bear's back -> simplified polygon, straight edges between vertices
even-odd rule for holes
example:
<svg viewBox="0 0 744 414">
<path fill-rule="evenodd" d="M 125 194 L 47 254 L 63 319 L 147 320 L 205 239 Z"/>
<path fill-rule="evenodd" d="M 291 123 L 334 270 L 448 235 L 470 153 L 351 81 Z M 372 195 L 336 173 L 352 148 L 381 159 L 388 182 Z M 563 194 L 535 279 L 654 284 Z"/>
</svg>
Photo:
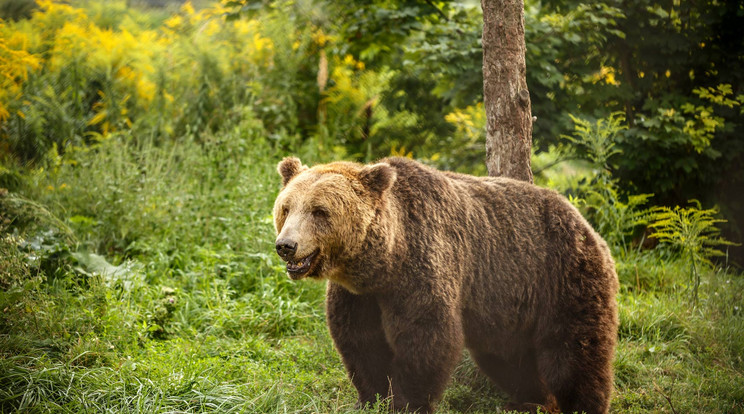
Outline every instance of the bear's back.
<svg viewBox="0 0 744 414">
<path fill-rule="evenodd" d="M 508 332 L 529 331 L 539 322 L 537 316 L 548 314 L 547 309 L 559 307 L 568 299 L 573 300 L 571 292 L 581 296 L 584 290 L 616 283 L 612 259 L 605 243 L 573 206 L 557 192 L 524 182 L 502 177 L 479 177 L 437 170 L 408 159 L 392 158 L 384 160 L 396 169 L 397 178 L 391 192 L 399 208 L 403 210 L 401 227 L 406 230 L 407 250 L 419 269 L 435 272 L 457 285 L 466 331 L 468 325 L 474 326 L 471 337 L 485 326 L 498 326 Z M 588 263 L 595 263 L 598 257 L 606 270 L 592 273 L 600 280 L 587 281 L 580 270 Z"/>
</svg>

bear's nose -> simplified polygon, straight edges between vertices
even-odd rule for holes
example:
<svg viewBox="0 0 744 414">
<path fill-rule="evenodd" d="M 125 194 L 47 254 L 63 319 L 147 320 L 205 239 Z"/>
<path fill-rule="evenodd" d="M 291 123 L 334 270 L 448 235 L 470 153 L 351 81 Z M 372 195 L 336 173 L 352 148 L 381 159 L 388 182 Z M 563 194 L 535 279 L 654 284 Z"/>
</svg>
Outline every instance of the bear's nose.
<svg viewBox="0 0 744 414">
<path fill-rule="evenodd" d="M 285 260 L 291 259 L 294 255 L 297 249 L 297 243 L 287 239 L 279 239 L 276 243 L 276 250 L 279 255 Z"/>
</svg>

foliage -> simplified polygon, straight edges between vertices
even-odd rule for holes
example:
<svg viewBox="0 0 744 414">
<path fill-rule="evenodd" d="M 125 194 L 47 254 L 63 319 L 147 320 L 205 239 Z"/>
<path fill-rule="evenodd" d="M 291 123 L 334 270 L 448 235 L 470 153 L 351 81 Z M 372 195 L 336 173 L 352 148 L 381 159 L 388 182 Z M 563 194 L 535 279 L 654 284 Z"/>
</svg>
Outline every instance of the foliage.
<svg viewBox="0 0 744 414">
<path fill-rule="evenodd" d="M 290 283 L 270 253 L 271 221 L 266 214 L 273 199 L 276 156 L 264 140 L 261 126 L 244 122 L 217 137 L 202 137 L 203 145 L 183 139 L 172 144 L 134 143 L 129 136 L 114 136 L 88 150 L 67 152 L 58 164 L 51 165 L 26 190 L 28 196 L 55 207 L 48 207 L 13 193 L 0 198 L 3 232 L 0 251 L 10 253 L 0 261 L 0 304 L 5 310 L 0 318 L 0 374 L 2 411 L 31 410 L 161 411 L 166 410 L 274 410 L 287 404 L 312 405 L 316 411 L 331 411 L 334 406 L 310 399 L 308 395 L 293 396 L 292 387 L 280 384 L 298 381 L 318 390 L 338 386 L 343 375 L 328 338 L 322 335 L 321 286 Z M 320 357 L 308 343 L 323 344 L 324 353 Z M 74 241 L 56 228 L 68 229 L 76 236 Z M 310 335 L 303 339 L 290 339 L 299 332 Z M 284 380 L 276 376 L 277 370 L 288 372 Z M 329 370 L 319 364 L 337 367 Z M 312 385 L 321 377 L 324 383 Z"/>
<path fill-rule="evenodd" d="M 581 191 L 581 200 L 578 206 L 587 209 L 587 216 L 600 234 L 623 254 L 627 254 L 631 239 L 637 236 L 640 228 L 645 224 L 646 211 L 642 208 L 653 195 L 649 194 L 630 195 L 623 197 L 619 192 L 616 179 L 608 182 L 594 182 L 587 188 Z"/>
<path fill-rule="evenodd" d="M 7 66 L 2 67 L 8 92 L 0 97 L 3 118 L 7 118 L 0 129 L 0 143 L 21 160 L 40 160 L 54 145 L 60 153 L 77 146 L 92 144 L 118 131 L 133 129 L 138 135 L 154 137 L 158 140 L 216 130 L 226 122 L 240 116 L 234 109 L 249 105 L 260 107 L 268 128 L 277 128 L 288 116 L 280 117 L 277 109 L 261 100 L 275 91 L 262 89 L 261 84 L 276 85 L 271 76 L 263 75 L 270 67 L 286 58 L 287 50 L 292 51 L 291 42 L 280 54 L 275 51 L 271 22 L 264 24 L 256 20 L 237 20 L 225 25 L 222 19 L 225 10 L 219 4 L 197 11 L 188 2 L 175 15 L 159 21 L 124 6 L 122 2 L 109 4 L 105 15 L 48 0 L 40 2 L 31 19 L 3 25 L 0 31 L 1 44 L 11 57 Z M 268 82 L 256 82 L 262 75 Z M 300 57 L 305 49 L 297 47 Z M 112 23 L 110 13 L 117 19 Z"/>
<path fill-rule="evenodd" d="M 0 19 L 7 20 L 17 20 L 30 17 L 31 13 L 37 6 L 36 0 L 0 0 Z"/>
<path fill-rule="evenodd" d="M 442 167 L 451 170 L 458 170 L 464 172 L 478 173 L 485 176 L 487 172 L 484 163 L 476 167 L 470 167 L 477 164 L 476 160 L 485 160 L 486 115 L 482 102 L 462 109 L 456 109 L 443 118 L 454 127 L 455 131 L 446 138 L 441 143 L 444 148 L 453 148 L 447 152 L 437 152 L 432 156 L 433 160 Z"/>
<path fill-rule="evenodd" d="M 600 118 L 609 114 L 598 102 L 607 102 L 608 94 L 618 83 L 615 69 L 604 61 L 612 39 L 624 37 L 618 29 L 618 22 L 623 19 L 623 11 L 613 4 L 604 2 L 578 3 L 572 7 L 559 10 L 551 9 L 548 2 L 528 2 L 525 6 L 525 31 L 527 71 L 527 80 L 531 95 L 532 113 L 537 116 L 533 134 L 537 145 L 545 149 L 561 135 L 571 130 L 573 124 L 567 115 L 572 113 L 591 118 Z"/>
<path fill-rule="evenodd" d="M 689 264 L 690 275 L 693 285 L 692 294 L 693 304 L 698 302 L 698 291 L 700 284 L 700 266 L 713 266 L 711 258 L 725 255 L 718 247 L 735 245 L 720 236 L 720 229 L 716 228 L 716 223 L 722 223 L 726 220 L 714 218 L 718 213 L 717 209 L 702 209 L 699 201 L 694 201 L 695 207 L 682 208 L 678 206 L 673 208 L 663 207 L 655 207 L 651 211 L 649 227 L 655 230 L 651 235 L 662 243 L 668 244 L 678 249 Z"/>
<path fill-rule="evenodd" d="M 576 145 L 571 149 L 583 152 L 585 158 L 600 170 L 600 175 L 607 176 L 610 172 L 610 166 L 609 159 L 615 155 L 623 152 L 616 147 L 616 141 L 618 133 L 627 128 L 623 123 L 625 120 L 623 113 L 613 113 L 607 118 L 597 120 L 594 124 L 584 119 L 569 115 L 574 124 L 573 136 L 564 135 L 561 137 Z"/>
<path fill-rule="evenodd" d="M 558 59 L 551 64 L 564 77 L 546 92 L 546 96 L 555 104 L 553 113 L 579 113 L 586 117 L 600 118 L 618 110 L 625 113 L 629 127 L 618 144 L 625 154 L 615 165 L 616 176 L 622 179 L 625 187 L 634 187 L 636 191 L 656 193 L 659 199 L 672 205 L 694 197 L 710 204 L 731 202 L 723 190 L 731 180 L 741 183 L 737 177 L 742 149 L 737 136 L 741 134 L 740 109 L 742 61 L 730 57 L 742 55 L 741 35 L 742 21 L 742 5 L 736 2 L 660 2 L 652 0 L 621 3 L 609 1 L 592 3 L 593 17 L 583 31 L 595 37 L 575 42 L 576 48 L 571 50 L 561 37 L 548 41 L 556 45 Z M 584 2 L 572 0 L 549 0 L 541 3 L 540 16 L 565 16 L 585 6 Z M 569 125 L 562 121 L 550 123 L 562 133 Z M 542 95 L 532 97 L 536 108 L 540 108 Z M 536 49 L 545 50 L 541 42 L 528 41 Z M 546 115 L 537 109 L 538 125 Z M 601 18 L 597 13 L 598 9 L 610 13 Z M 528 68 L 532 62 L 528 51 Z"/>
<path fill-rule="evenodd" d="M 621 131 L 627 128 L 624 124 L 624 116 L 620 113 L 614 113 L 609 116 L 592 122 L 570 115 L 574 123 L 574 130 L 571 136 L 563 135 L 562 138 L 574 145 L 563 148 L 563 159 L 577 158 L 586 160 L 592 168 L 592 175 L 568 191 L 575 194 L 574 203 L 581 209 L 597 230 L 611 245 L 619 249 L 619 253 L 628 254 L 629 241 L 645 222 L 646 210 L 642 208 L 654 194 L 624 194 L 618 184 L 618 180 L 612 177 L 611 166 L 613 157 L 623 152 L 617 148 L 617 141 Z"/>
<path fill-rule="evenodd" d="M 56 144 L 60 153 L 72 146 L 87 145 L 131 123 L 138 136 L 154 136 L 161 140 L 213 131 L 239 115 L 239 108 L 249 106 L 277 145 L 290 152 L 308 152 L 310 157 L 375 159 L 401 147 L 438 166 L 469 172 L 483 171 L 480 157 L 443 157 L 461 150 L 462 134 L 446 118 L 449 114 L 470 112 L 482 101 L 480 36 L 482 21 L 479 8 L 470 3 L 381 0 L 361 5 L 331 0 L 281 1 L 228 1 L 196 9 L 188 3 L 174 15 L 146 15 L 117 1 L 104 8 L 92 1 L 84 10 L 45 0 L 28 21 L 6 22 L 3 38 L 17 37 L 10 51 L 26 53 L 39 64 L 12 64 L 29 78 L 11 76 L 24 98 L 15 92 L 0 99 L 9 119 L 0 128 L 0 144 L 19 160 L 39 160 Z M 622 111 L 629 125 L 615 143 L 625 153 L 610 166 L 625 191 L 656 193 L 659 200 L 670 205 L 693 197 L 737 215 L 736 205 L 725 189 L 739 184 L 736 171 L 743 149 L 736 139 L 744 94 L 740 89 L 740 62 L 725 56 L 737 56 L 737 5 L 715 2 L 662 4 L 649 0 L 625 4 L 553 0 L 527 3 L 525 11 L 528 77 L 535 121 L 534 134 L 538 151 L 546 151 L 574 128 L 570 115 L 597 120 Z"/>
<path fill-rule="evenodd" d="M 718 247 L 736 245 L 720 236 L 720 230 L 715 224 L 727 221 L 716 217 L 718 209 L 703 210 L 699 202 L 695 201 L 697 207 L 683 208 L 671 208 L 662 206 L 642 208 L 654 194 L 627 194 L 622 198 L 620 189 L 611 173 L 612 157 L 622 153 L 616 145 L 619 134 L 625 129 L 623 114 L 617 113 L 593 122 L 571 116 L 575 124 L 574 135 L 562 137 L 573 144 L 564 157 L 570 158 L 576 155 L 588 161 L 594 169 L 592 178 L 579 183 L 573 190 L 577 195 L 571 199 L 584 213 L 594 226 L 623 258 L 629 255 L 630 239 L 638 235 L 639 228 L 646 225 L 654 231 L 649 235 L 663 244 L 671 245 L 682 253 L 683 260 L 689 264 L 689 272 L 692 285 L 692 301 L 696 304 L 698 300 L 698 289 L 700 285 L 700 266 L 714 266 L 710 259 L 715 256 L 724 256 Z M 639 247 L 644 243 L 641 239 Z"/>
<path fill-rule="evenodd" d="M 6 103 L 12 99 L 17 99 L 20 95 L 22 86 L 28 79 L 29 70 L 33 70 L 38 68 L 39 62 L 38 58 L 29 53 L 24 49 L 27 38 L 21 34 L 13 31 L 8 30 L 7 26 L 0 21 L 0 59 L 0 73 L 4 74 L 0 82 L 0 122 L 4 122 L 10 117 L 10 113 Z"/>
</svg>

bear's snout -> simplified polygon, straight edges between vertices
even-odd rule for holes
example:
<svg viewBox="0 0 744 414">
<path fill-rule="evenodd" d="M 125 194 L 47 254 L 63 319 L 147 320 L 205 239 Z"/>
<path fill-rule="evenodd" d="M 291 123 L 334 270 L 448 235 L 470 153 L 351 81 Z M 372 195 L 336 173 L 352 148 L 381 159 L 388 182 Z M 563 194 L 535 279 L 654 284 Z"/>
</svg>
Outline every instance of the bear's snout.
<svg viewBox="0 0 744 414">
<path fill-rule="evenodd" d="M 297 242 L 284 238 L 276 240 L 276 250 L 280 257 L 286 261 L 291 260 L 295 254 L 297 250 Z"/>
</svg>

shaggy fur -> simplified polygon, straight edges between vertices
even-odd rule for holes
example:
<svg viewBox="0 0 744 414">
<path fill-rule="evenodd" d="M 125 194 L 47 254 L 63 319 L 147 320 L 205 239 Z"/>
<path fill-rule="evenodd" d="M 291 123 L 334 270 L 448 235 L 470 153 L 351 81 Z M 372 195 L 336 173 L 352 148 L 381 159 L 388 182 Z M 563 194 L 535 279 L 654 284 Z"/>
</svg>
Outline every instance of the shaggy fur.
<svg viewBox="0 0 744 414">
<path fill-rule="evenodd" d="M 390 158 L 375 164 L 334 163 L 306 169 L 297 158 L 287 158 L 277 166 L 285 185 L 276 200 L 274 212 L 278 247 L 293 278 L 327 278 L 327 317 L 330 331 L 359 397 L 359 403 L 374 402 L 377 395 L 392 397 L 394 408 L 431 412 L 444 390 L 465 346 L 481 369 L 515 401 L 511 408 L 558 407 L 564 412 L 607 413 L 613 385 L 612 363 L 618 324 L 615 297 L 618 285 L 614 264 L 606 244 L 572 205 L 556 192 L 506 178 L 478 177 L 439 171 L 405 158 Z"/>
</svg>

